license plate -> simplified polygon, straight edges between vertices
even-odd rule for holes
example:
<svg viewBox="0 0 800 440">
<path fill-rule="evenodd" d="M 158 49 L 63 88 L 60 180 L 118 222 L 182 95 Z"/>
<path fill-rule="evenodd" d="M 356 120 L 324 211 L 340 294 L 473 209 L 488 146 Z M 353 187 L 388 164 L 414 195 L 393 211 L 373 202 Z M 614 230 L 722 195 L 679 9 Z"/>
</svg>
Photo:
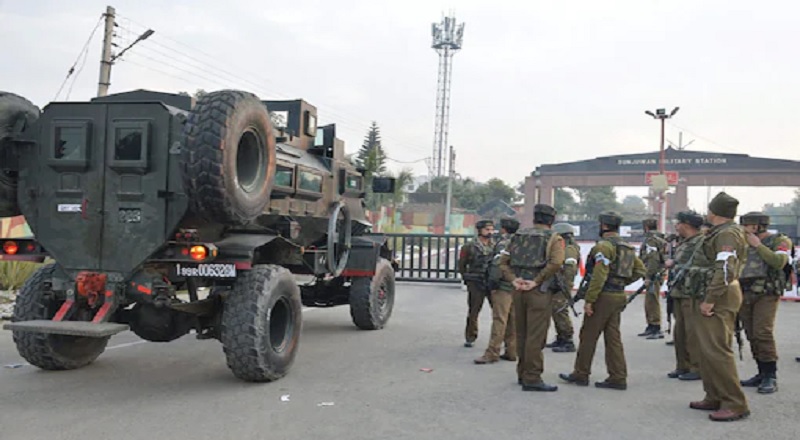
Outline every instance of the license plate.
<svg viewBox="0 0 800 440">
<path fill-rule="evenodd" d="M 237 273 L 235 264 L 229 263 L 215 264 L 211 263 L 205 264 L 184 264 L 178 263 L 176 266 L 176 274 L 180 277 L 194 277 L 217 278 L 235 278 Z"/>
</svg>

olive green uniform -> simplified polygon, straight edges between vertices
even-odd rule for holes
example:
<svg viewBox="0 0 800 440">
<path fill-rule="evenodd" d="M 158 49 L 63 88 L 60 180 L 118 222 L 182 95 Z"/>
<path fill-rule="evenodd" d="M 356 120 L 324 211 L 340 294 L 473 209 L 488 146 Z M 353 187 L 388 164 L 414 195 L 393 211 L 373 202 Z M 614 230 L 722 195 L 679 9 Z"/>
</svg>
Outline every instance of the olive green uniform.
<svg viewBox="0 0 800 440">
<path fill-rule="evenodd" d="M 585 315 L 580 332 L 580 340 L 573 371 L 571 375 L 574 380 L 586 383 L 591 373 L 591 367 L 598 339 L 603 333 L 605 345 L 605 361 L 609 377 L 604 382 L 617 385 L 625 385 L 627 378 L 627 369 L 620 329 L 621 312 L 625 309 L 627 299 L 624 290 L 627 285 L 646 276 L 647 271 L 642 261 L 636 257 L 632 247 L 623 241 L 618 233 L 610 232 L 592 248 L 588 258 L 592 262 L 591 277 L 585 298 L 586 304 L 592 304 L 593 310 L 592 316 Z M 619 245 L 630 247 L 629 262 L 622 262 L 618 254 Z"/>
<path fill-rule="evenodd" d="M 501 357 L 501 349 L 505 342 L 505 352 L 502 357 L 508 360 L 517 360 L 517 341 L 515 325 L 515 314 L 513 308 L 514 289 L 511 283 L 502 278 L 502 274 L 495 287 L 490 280 L 492 313 L 492 324 L 489 344 L 484 355 L 485 360 L 494 361 Z M 489 266 L 495 266 L 499 268 L 500 253 L 506 248 L 510 240 L 510 233 L 499 241 L 495 248 L 495 254 Z"/>
<path fill-rule="evenodd" d="M 703 301 L 714 306 L 712 316 L 702 315 L 698 309 L 695 316 L 697 341 L 700 349 L 700 367 L 703 384 L 706 395 L 703 401 L 722 410 L 729 410 L 737 413 L 749 412 L 748 404 L 739 382 L 739 378 L 732 345 L 735 326 L 736 316 L 742 304 L 742 293 L 738 279 L 743 267 L 743 261 L 738 257 L 746 255 L 747 247 L 744 230 L 731 220 L 722 224 L 714 226 L 709 230 L 702 245 L 702 258 L 694 260 L 699 267 L 693 275 L 695 285 L 700 287 L 699 291 L 705 291 Z"/>
<path fill-rule="evenodd" d="M 517 371 L 518 381 L 525 385 L 542 383 L 541 375 L 544 370 L 544 362 L 543 349 L 545 345 L 552 312 L 552 295 L 548 290 L 553 277 L 561 269 L 565 259 L 564 239 L 544 226 L 536 224 L 531 228 L 520 230 L 513 236 L 506 250 L 501 253 L 499 265 L 505 280 L 510 283 L 519 278 L 536 282 L 538 287 L 528 291 L 514 290 L 514 304 L 517 338 L 518 358 Z M 531 249 L 527 244 L 534 242 L 537 237 L 545 249 Z"/>
<path fill-rule="evenodd" d="M 458 270 L 467 285 L 468 293 L 467 301 L 468 305 L 468 313 L 465 330 L 465 339 L 468 344 L 474 342 L 478 336 L 478 319 L 485 300 L 490 299 L 486 284 L 486 274 L 487 266 L 493 255 L 493 242 L 485 244 L 477 237 L 476 239 L 465 244 L 461 250 L 458 263 Z"/>
<path fill-rule="evenodd" d="M 743 295 L 743 301 L 739 311 L 739 315 L 750 345 L 752 354 L 759 367 L 759 372 L 756 381 L 767 374 L 774 379 L 778 357 L 774 336 L 774 324 L 780 298 L 786 290 L 788 282 L 783 269 L 789 263 L 792 241 L 784 235 L 768 235 L 758 247 L 748 246 L 746 263 L 740 279 Z"/>
<path fill-rule="evenodd" d="M 691 286 L 686 281 L 689 277 L 685 277 L 684 282 L 673 286 L 670 295 L 674 305 L 673 310 L 675 318 L 673 338 L 676 360 L 676 370 L 681 373 L 688 372 L 700 374 L 700 356 L 696 333 L 696 318 L 699 313 L 698 302 L 692 296 Z M 703 234 L 699 233 L 697 235 L 683 239 L 677 246 L 675 256 L 675 266 L 671 269 L 676 272 L 684 270 L 688 272 L 688 266 L 694 264 L 697 254 L 702 252 Z"/>
<path fill-rule="evenodd" d="M 645 295 L 644 308 L 648 327 L 657 326 L 660 331 L 661 319 L 661 314 L 660 291 L 663 280 L 663 274 L 662 270 L 665 262 L 665 254 L 666 242 L 661 233 L 650 231 L 645 234 L 645 238 L 639 249 L 639 257 L 644 264 L 647 270 L 646 277 L 652 284 Z M 656 276 L 661 272 L 662 276 Z"/>
<path fill-rule="evenodd" d="M 574 333 L 574 327 L 570 316 L 567 297 L 560 293 L 554 293 L 552 303 L 552 318 L 555 326 L 558 341 L 572 341 Z M 574 280 L 577 274 L 579 268 L 580 254 L 580 246 L 574 241 L 566 245 L 565 252 L 565 262 L 561 272 L 564 288 L 570 296 L 574 286 Z"/>
</svg>

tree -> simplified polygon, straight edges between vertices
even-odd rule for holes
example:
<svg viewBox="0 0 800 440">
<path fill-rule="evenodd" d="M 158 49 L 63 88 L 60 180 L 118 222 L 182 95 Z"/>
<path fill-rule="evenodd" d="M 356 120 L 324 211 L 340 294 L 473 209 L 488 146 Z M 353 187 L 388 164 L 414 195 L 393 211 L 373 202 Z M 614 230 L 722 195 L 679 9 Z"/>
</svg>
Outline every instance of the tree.
<svg viewBox="0 0 800 440">
<path fill-rule="evenodd" d="M 644 219 L 647 215 L 647 206 L 643 198 L 633 195 L 629 195 L 624 198 L 622 202 L 621 213 L 625 219 L 638 220 Z"/>
<path fill-rule="evenodd" d="M 374 120 L 355 159 L 359 166 L 365 168 L 365 179 L 371 186 L 372 177 L 386 172 L 386 156 L 382 146 L 380 135 L 380 129 Z"/>
<path fill-rule="evenodd" d="M 485 183 L 480 183 L 470 178 L 454 178 L 452 187 L 453 206 L 471 210 L 477 209 L 488 201 L 499 199 L 509 203 L 513 202 L 519 197 L 514 189 L 498 178 L 494 178 Z M 442 193 L 446 192 L 447 186 L 447 177 L 436 177 L 431 180 L 430 191 L 427 184 L 419 187 L 416 192 L 419 193 Z"/>
<path fill-rule="evenodd" d="M 514 189 L 498 178 L 492 178 L 484 184 L 481 188 L 484 198 L 484 203 L 495 199 L 499 199 L 508 202 L 515 202 L 518 198 L 518 194 Z"/>
<path fill-rule="evenodd" d="M 605 186 L 601 187 L 590 187 L 576 188 L 580 202 L 576 207 L 575 213 L 585 219 L 596 219 L 601 212 L 608 210 L 613 210 L 619 212 L 622 210 L 622 206 L 617 200 L 615 189 L 610 186 Z"/>
<path fill-rule="evenodd" d="M 566 215 L 573 216 L 576 210 L 577 203 L 573 194 L 565 188 L 558 187 L 554 189 L 554 203 L 553 205 L 559 215 Z"/>
</svg>

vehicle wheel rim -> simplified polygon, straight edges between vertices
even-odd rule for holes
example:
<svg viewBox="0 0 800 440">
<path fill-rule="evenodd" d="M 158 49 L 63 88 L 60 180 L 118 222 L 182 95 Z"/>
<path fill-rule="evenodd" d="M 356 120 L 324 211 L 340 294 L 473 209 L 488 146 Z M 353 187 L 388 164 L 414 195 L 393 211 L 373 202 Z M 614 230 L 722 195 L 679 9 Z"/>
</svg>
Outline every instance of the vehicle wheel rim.
<svg viewBox="0 0 800 440">
<path fill-rule="evenodd" d="M 237 179 L 240 186 L 244 191 L 250 193 L 258 190 L 264 182 L 264 152 L 265 147 L 263 146 L 258 133 L 251 128 L 245 131 L 240 138 L 237 149 L 236 162 L 236 169 Z"/>
<path fill-rule="evenodd" d="M 270 311 L 268 324 L 269 326 L 269 337 L 272 350 L 279 353 L 284 351 L 288 345 L 291 338 L 291 334 L 293 330 L 294 324 L 291 314 L 291 309 L 287 300 L 282 298 L 275 303 Z"/>
</svg>

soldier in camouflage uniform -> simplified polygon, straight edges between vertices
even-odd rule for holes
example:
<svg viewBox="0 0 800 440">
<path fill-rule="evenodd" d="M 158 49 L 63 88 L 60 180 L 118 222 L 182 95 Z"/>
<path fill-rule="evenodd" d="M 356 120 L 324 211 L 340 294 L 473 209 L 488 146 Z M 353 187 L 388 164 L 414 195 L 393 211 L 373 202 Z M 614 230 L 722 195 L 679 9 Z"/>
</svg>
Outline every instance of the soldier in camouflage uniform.
<svg viewBox="0 0 800 440">
<path fill-rule="evenodd" d="M 666 241 L 663 234 L 657 231 L 657 219 L 645 219 L 642 223 L 645 232 L 645 236 L 639 250 L 639 257 L 647 267 L 647 274 L 644 282 L 647 287 L 644 304 L 647 326 L 644 332 L 637 335 L 647 337 L 647 339 L 663 339 L 664 335 L 661 329 L 661 314 L 660 291 L 664 280 L 663 271 L 665 261 Z"/>
<path fill-rule="evenodd" d="M 563 238 L 566 244 L 565 253 L 565 263 L 558 276 L 562 281 L 562 287 L 566 293 L 558 291 L 554 292 L 552 317 L 556 330 L 556 340 L 546 346 L 556 352 L 575 352 L 576 350 L 573 339 L 574 329 L 569 312 L 567 295 L 571 296 L 580 261 L 580 246 L 575 242 L 574 237 L 575 228 L 566 222 L 553 225 L 553 230 Z"/>
<path fill-rule="evenodd" d="M 628 302 L 624 290 L 627 285 L 646 276 L 647 271 L 643 263 L 636 255 L 635 248 L 623 240 L 619 235 L 619 229 L 623 218 L 615 212 L 607 211 L 599 215 L 601 238 L 592 249 L 587 259 L 587 276 L 591 276 L 585 295 L 584 317 L 580 333 L 580 339 L 573 372 L 569 374 L 559 374 L 560 378 L 568 382 L 583 386 L 588 386 L 592 362 L 600 335 L 604 334 L 605 350 L 605 359 L 609 377 L 601 382 L 595 382 L 595 387 L 619 390 L 627 390 L 627 369 L 620 329 L 621 313 Z"/>
<path fill-rule="evenodd" d="M 550 322 L 552 295 L 549 290 L 554 277 L 562 267 L 565 259 L 564 240 L 550 228 L 556 217 L 556 211 L 551 205 L 537 204 L 534 208 L 534 227 L 520 230 L 512 237 L 507 247 L 501 254 L 499 265 L 505 280 L 514 286 L 514 303 L 518 352 L 517 377 L 523 391 L 557 391 L 557 386 L 546 384 L 541 377 L 544 367 L 543 349 L 545 345 Z"/>
<path fill-rule="evenodd" d="M 465 331 L 465 347 L 472 347 L 478 336 L 478 318 L 485 299 L 489 298 L 489 292 L 486 285 L 486 272 L 494 251 L 494 243 L 492 236 L 494 229 L 494 223 L 488 219 L 476 222 L 477 238 L 466 243 L 461 249 L 458 264 L 458 270 L 468 289 L 468 313 Z"/>
<path fill-rule="evenodd" d="M 493 260 L 489 263 L 487 279 L 488 287 L 491 293 L 492 317 L 491 335 L 488 347 L 484 355 L 473 361 L 477 364 L 495 363 L 500 359 L 511 361 L 517 361 L 517 345 L 513 305 L 513 287 L 510 282 L 503 279 L 499 266 L 500 253 L 506 248 L 511 237 L 519 229 L 519 221 L 509 218 L 503 218 L 500 222 L 502 236 L 495 247 Z M 501 347 L 505 341 L 505 353 L 500 354 Z"/>
<path fill-rule="evenodd" d="M 731 421 L 746 417 L 751 413 L 740 383 L 732 346 L 736 317 L 742 303 L 742 294 L 738 278 L 742 270 L 747 248 L 746 236 L 743 228 L 733 222 L 739 201 L 724 192 L 720 192 L 709 204 L 707 218 L 712 225 L 702 244 L 702 254 L 697 254 L 690 275 L 694 292 L 704 292 L 699 307 L 699 314 L 695 321 L 697 329 L 696 334 L 701 355 L 700 368 L 705 394 L 704 400 L 690 402 L 691 409 L 716 411 L 708 416 L 712 421 Z"/>
<path fill-rule="evenodd" d="M 778 390 L 776 373 L 778 357 L 774 337 L 774 324 L 780 298 L 786 290 L 790 282 L 791 258 L 790 252 L 794 248 L 791 240 L 783 234 L 771 234 L 767 230 L 770 220 L 769 216 L 761 212 L 750 212 L 740 216 L 740 223 L 747 232 L 748 250 L 744 269 L 739 278 L 743 294 L 743 302 L 739 311 L 739 315 L 750 345 L 753 357 L 758 366 L 758 374 L 747 380 L 741 381 L 741 385 L 747 387 L 758 387 L 758 392 L 764 394 L 774 393 Z"/>
<path fill-rule="evenodd" d="M 676 359 L 676 369 L 668 374 L 668 378 L 677 378 L 681 380 L 700 380 L 699 368 L 700 356 L 695 332 L 696 332 L 694 319 L 698 314 L 696 307 L 698 306 L 692 298 L 692 293 L 686 282 L 687 278 L 685 275 L 694 261 L 701 248 L 704 236 L 699 229 L 702 225 L 704 220 L 701 215 L 693 211 L 682 211 L 677 214 L 675 228 L 681 239 L 676 249 L 675 258 L 666 262 L 666 267 L 675 274 L 674 285 L 670 286 L 670 295 L 674 308 L 675 324 L 673 336 Z"/>
</svg>

